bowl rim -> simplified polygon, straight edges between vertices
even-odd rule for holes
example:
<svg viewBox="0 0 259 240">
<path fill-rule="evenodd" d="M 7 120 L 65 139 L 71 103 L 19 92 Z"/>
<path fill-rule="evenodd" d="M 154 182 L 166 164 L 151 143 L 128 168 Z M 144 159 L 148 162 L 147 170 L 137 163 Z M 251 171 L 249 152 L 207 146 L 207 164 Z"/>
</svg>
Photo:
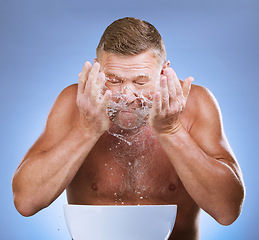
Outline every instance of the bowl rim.
<svg viewBox="0 0 259 240">
<path fill-rule="evenodd" d="M 147 205 L 116 205 L 90 205 L 74 204 L 65 204 L 62 206 L 67 207 L 80 207 L 97 208 L 128 208 L 136 208 L 157 207 L 157 208 L 164 207 L 172 207 L 177 208 L 177 204 L 167 204 L 161 205 L 157 204 Z"/>
</svg>

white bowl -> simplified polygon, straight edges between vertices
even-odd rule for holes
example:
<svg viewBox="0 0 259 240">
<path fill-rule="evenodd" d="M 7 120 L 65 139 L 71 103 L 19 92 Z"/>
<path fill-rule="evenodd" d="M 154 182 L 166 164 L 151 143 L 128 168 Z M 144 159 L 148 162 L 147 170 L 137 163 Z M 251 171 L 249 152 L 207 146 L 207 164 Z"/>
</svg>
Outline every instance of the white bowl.
<svg viewBox="0 0 259 240">
<path fill-rule="evenodd" d="M 95 205 L 72 205 L 64 205 L 64 213 L 69 232 L 73 240 L 149 240 L 167 240 L 172 232 L 174 226 L 177 210 L 177 205 L 129 205 L 125 206 Z"/>
</svg>

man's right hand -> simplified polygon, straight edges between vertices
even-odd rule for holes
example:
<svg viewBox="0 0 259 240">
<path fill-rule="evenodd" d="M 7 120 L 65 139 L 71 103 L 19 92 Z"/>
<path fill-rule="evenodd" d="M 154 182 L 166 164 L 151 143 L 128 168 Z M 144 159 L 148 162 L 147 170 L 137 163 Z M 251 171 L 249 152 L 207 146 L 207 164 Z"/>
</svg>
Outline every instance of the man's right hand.
<svg viewBox="0 0 259 240">
<path fill-rule="evenodd" d="M 111 95 L 110 91 L 102 92 L 105 81 L 104 73 L 99 73 L 100 67 L 99 63 L 95 63 L 93 66 L 88 62 L 86 62 L 80 75 L 79 80 L 78 89 L 73 85 L 63 90 L 56 100 L 49 114 L 44 131 L 27 153 L 15 173 L 12 182 L 14 198 L 14 202 L 17 209 L 23 216 L 30 216 L 42 209 L 48 206 L 64 191 L 72 181 L 88 155 L 102 134 L 109 126 L 109 119 L 106 111 Z M 76 101 L 78 109 L 75 108 L 75 96 L 77 92 L 77 97 Z M 75 119 L 78 119 L 75 126 Z"/>
<path fill-rule="evenodd" d="M 79 122 L 79 126 L 85 130 L 98 134 L 102 134 L 106 130 L 109 128 L 110 121 L 107 112 L 107 107 L 110 101 L 111 95 L 111 91 L 107 90 L 104 94 L 102 90 L 105 84 L 105 76 L 103 72 L 99 72 L 100 68 L 100 64 L 96 61 L 92 66 L 90 62 L 85 62 L 82 72 L 79 75 L 79 79 L 77 97 L 77 105 L 79 109 L 80 115 Z"/>
</svg>

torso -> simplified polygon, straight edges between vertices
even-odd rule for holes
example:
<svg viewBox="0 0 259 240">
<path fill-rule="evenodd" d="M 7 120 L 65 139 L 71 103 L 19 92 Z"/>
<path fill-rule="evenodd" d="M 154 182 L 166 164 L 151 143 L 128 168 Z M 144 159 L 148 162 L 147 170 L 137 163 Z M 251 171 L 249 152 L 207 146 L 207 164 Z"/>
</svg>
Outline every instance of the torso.
<svg viewBox="0 0 259 240">
<path fill-rule="evenodd" d="M 176 240 L 180 239 L 199 240 L 199 231 L 198 222 L 199 208 L 186 191 L 172 164 L 147 124 L 138 134 L 127 137 L 121 139 L 106 132 L 102 136 L 88 155 L 86 159 L 67 189 L 68 203 L 73 204 L 96 205 L 132 205 L 175 204 L 178 206 L 177 217 L 173 232 L 170 238 Z M 182 123 L 188 129 L 188 124 L 183 116 Z"/>
</svg>

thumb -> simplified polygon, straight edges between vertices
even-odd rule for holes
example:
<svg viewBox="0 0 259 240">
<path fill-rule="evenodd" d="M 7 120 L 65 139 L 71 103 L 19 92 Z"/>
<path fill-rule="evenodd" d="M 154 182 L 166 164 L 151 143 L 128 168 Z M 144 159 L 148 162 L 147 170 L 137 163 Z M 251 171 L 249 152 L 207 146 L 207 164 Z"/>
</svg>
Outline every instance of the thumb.
<svg viewBox="0 0 259 240">
<path fill-rule="evenodd" d="M 194 79 L 193 77 L 189 77 L 185 79 L 183 83 L 183 94 L 185 98 L 187 98 L 189 94 L 191 87 L 191 85 L 194 80 Z"/>
</svg>

